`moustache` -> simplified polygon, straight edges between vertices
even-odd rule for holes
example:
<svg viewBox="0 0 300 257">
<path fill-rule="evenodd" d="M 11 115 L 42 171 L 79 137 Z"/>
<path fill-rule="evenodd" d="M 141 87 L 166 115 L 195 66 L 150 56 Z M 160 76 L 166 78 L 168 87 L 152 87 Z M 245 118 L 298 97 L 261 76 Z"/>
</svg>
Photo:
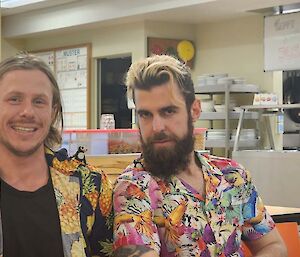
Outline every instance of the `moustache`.
<svg viewBox="0 0 300 257">
<path fill-rule="evenodd" d="M 168 135 L 163 132 L 158 132 L 160 133 L 155 134 L 150 138 L 149 138 L 148 142 L 151 143 L 158 141 L 167 140 L 173 140 L 177 139 L 172 136 Z"/>
</svg>

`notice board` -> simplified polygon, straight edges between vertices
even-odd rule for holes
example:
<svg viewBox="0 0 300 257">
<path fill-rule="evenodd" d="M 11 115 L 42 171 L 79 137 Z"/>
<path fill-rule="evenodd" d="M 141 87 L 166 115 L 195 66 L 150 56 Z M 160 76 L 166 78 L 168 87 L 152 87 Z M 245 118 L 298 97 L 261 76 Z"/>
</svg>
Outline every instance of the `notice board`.
<svg viewBox="0 0 300 257">
<path fill-rule="evenodd" d="M 264 67 L 266 71 L 281 70 L 295 70 L 300 69 L 300 12 L 295 13 L 278 15 L 265 17 L 264 24 Z"/>
<path fill-rule="evenodd" d="M 64 129 L 86 129 L 90 128 L 89 94 L 90 90 L 90 47 L 89 43 L 88 45 L 84 45 L 53 49 L 44 51 L 35 52 L 33 53 L 42 59 L 48 64 L 55 74 L 60 89 L 62 100 L 64 124 Z"/>
</svg>

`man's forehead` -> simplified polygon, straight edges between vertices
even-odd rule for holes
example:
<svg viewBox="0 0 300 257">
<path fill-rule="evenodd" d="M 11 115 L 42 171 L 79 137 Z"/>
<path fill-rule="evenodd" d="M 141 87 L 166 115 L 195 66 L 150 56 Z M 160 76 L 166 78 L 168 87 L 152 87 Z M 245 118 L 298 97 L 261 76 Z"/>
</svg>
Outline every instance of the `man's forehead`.
<svg viewBox="0 0 300 257">
<path fill-rule="evenodd" d="M 165 100 L 169 99 L 172 104 L 175 105 L 180 105 L 185 104 L 184 98 L 176 82 L 175 84 L 170 81 L 169 82 L 159 85 L 155 85 L 151 87 L 148 89 L 144 89 L 136 88 L 134 91 L 134 96 L 135 102 L 139 102 L 144 101 L 152 95 L 152 97 L 155 96 L 160 97 L 162 96 L 167 99 Z M 153 99 L 148 99 L 154 102 L 156 99 L 151 98 Z M 143 99 L 138 99 L 141 98 Z"/>
</svg>

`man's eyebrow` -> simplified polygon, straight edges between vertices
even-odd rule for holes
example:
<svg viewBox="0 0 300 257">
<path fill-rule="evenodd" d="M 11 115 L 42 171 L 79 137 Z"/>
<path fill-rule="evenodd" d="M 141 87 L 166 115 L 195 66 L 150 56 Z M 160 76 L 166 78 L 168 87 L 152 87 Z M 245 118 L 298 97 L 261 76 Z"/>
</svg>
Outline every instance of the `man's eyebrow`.
<svg viewBox="0 0 300 257">
<path fill-rule="evenodd" d="M 171 105 L 163 107 L 159 110 L 164 111 L 171 109 L 175 110 L 179 109 L 179 107 L 175 105 Z"/>
<path fill-rule="evenodd" d="M 26 93 L 17 90 L 13 90 L 8 92 L 9 96 L 11 94 L 21 95 L 23 95 Z M 38 94 L 33 94 L 34 97 L 48 97 L 48 95 L 44 93 L 36 93 Z"/>
<path fill-rule="evenodd" d="M 144 109 L 138 109 L 137 112 L 139 114 L 143 113 L 147 113 L 150 112 Z"/>
<path fill-rule="evenodd" d="M 34 95 L 34 97 L 44 97 L 49 98 L 49 96 L 47 94 L 41 93 L 39 94 Z"/>
</svg>

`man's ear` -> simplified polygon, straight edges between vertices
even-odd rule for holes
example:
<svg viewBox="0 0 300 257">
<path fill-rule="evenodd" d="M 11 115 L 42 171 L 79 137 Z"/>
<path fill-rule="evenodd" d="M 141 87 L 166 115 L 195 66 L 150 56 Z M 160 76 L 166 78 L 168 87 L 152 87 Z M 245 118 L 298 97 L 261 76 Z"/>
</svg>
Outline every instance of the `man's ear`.
<svg viewBox="0 0 300 257">
<path fill-rule="evenodd" d="M 191 115 L 193 122 L 194 122 L 199 119 L 201 112 L 201 104 L 199 99 L 195 99 L 191 107 Z"/>
</svg>

